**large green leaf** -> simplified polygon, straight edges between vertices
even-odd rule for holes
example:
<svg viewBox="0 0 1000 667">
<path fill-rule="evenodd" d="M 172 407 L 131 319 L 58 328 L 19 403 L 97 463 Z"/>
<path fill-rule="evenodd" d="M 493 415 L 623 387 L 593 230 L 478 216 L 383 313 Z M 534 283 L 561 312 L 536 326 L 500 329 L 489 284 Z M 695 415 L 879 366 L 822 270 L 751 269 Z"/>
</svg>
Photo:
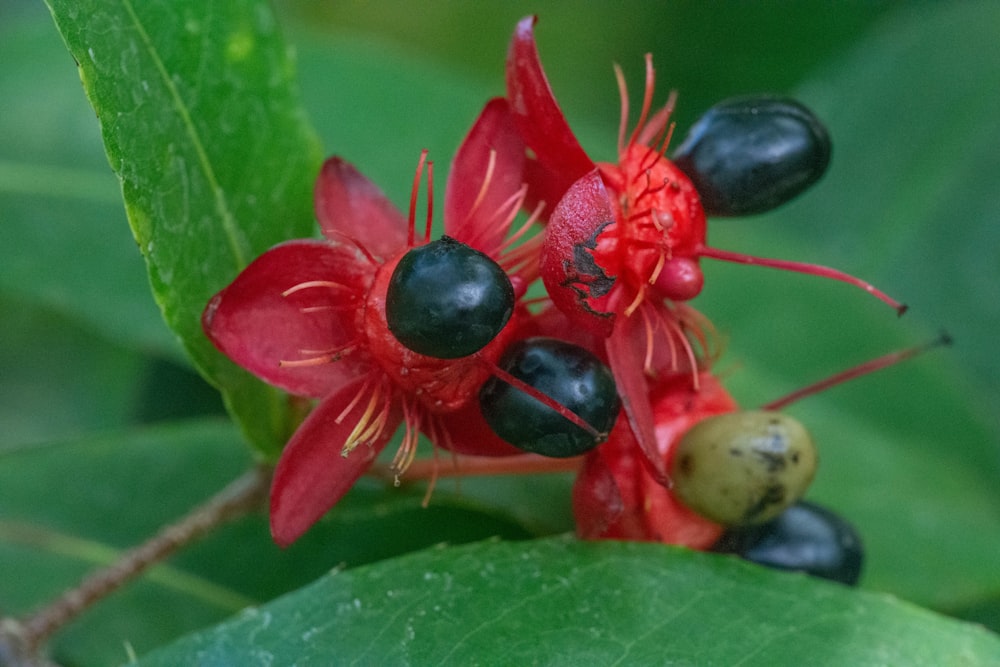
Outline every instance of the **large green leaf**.
<svg viewBox="0 0 1000 667">
<path fill-rule="evenodd" d="M 658 545 L 631 543 L 585 543 L 555 538 L 524 544 L 494 542 L 431 550 L 383 563 L 329 575 L 309 587 L 147 656 L 141 665 L 214 664 L 260 664 L 527 665 L 633 664 L 720 665 L 989 665 L 1000 661 L 1000 638 L 980 628 L 941 617 L 889 597 L 857 592 L 838 585 L 758 569 L 737 560 Z"/>
<path fill-rule="evenodd" d="M 0 26 L 0 95 L 5 101 L 0 127 L 0 212 L 0 290 L 18 300 L 51 309 L 125 345 L 181 359 L 185 357 L 150 297 L 144 264 L 127 227 L 119 188 L 103 156 L 99 129 L 65 51 L 43 7 L 37 6 L 30 15 L 18 20 L 4 20 Z"/>
<path fill-rule="evenodd" d="M 0 452 L 0 588 L 0 610 L 5 614 L 24 614 L 43 605 L 96 567 L 109 565 L 126 550 L 201 503 L 248 467 L 250 457 L 233 425 L 223 420 L 201 420 L 84 438 L 50 442 L 43 446 Z M 124 662 L 123 640 L 142 654 L 183 634 L 220 621 L 250 604 L 257 604 L 312 581 L 339 564 L 357 566 L 442 542 L 460 543 L 495 536 L 516 540 L 530 535 L 504 513 L 449 492 L 443 485 L 428 508 L 421 508 L 422 489 L 388 490 L 389 483 L 363 480 L 316 528 L 289 549 L 280 549 L 271 541 L 265 516 L 255 514 L 219 530 L 101 602 L 55 636 L 51 651 L 62 663 L 104 666 Z"/>
<path fill-rule="evenodd" d="M 703 308 L 733 337 L 731 358 L 746 366 L 731 375 L 731 384 L 752 406 L 864 359 L 932 337 L 943 326 L 955 336 L 955 346 L 803 402 L 790 409 L 812 428 L 821 446 L 821 468 L 813 496 L 840 511 L 861 527 L 870 554 L 867 584 L 943 609 L 957 609 L 1000 593 L 995 561 L 1000 549 L 1000 395 L 995 379 L 1000 370 L 994 339 L 1000 320 L 996 291 L 1000 280 L 1000 193 L 989 183 L 1000 170 L 1000 132 L 994 116 L 1000 103 L 1000 60 L 992 46 L 1000 12 L 994 3 L 960 3 L 908 9 L 878 27 L 867 40 L 804 87 L 802 96 L 830 126 L 835 146 L 831 173 L 813 190 L 775 214 L 751 220 L 711 221 L 713 243 L 754 253 L 825 263 L 865 277 L 912 305 L 900 321 L 888 307 L 840 283 L 752 268 L 710 265 Z"/>
<path fill-rule="evenodd" d="M 0 456 L 6 450 L 73 436 L 95 430 L 119 427 L 129 421 L 136 408 L 134 393 L 142 378 L 145 364 L 139 355 L 126 353 L 102 339 L 70 326 L 71 321 L 44 310 L 0 296 L 0 312 L 4 312 L 3 325 L 0 329 L 0 366 L 3 370 L 3 380 L 0 384 L 0 422 L 4 426 L 0 438 Z M 94 391 L 94 386 L 100 386 L 102 391 Z M 60 350 L 57 356 L 51 350 Z"/>
<path fill-rule="evenodd" d="M 319 163 L 318 145 L 300 110 L 291 59 L 267 2 L 246 0 L 221 5 L 166 1 L 133 3 L 129 0 L 52 0 L 49 4 L 58 27 L 79 67 L 84 86 L 100 121 L 108 158 L 121 183 L 128 217 L 141 252 L 146 258 L 153 291 L 168 323 L 203 372 L 224 391 L 232 410 L 255 445 L 273 452 L 287 437 L 289 424 L 279 396 L 224 359 L 207 340 L 200 329 L 200 315 L 211 295 L 230 281 L 254 257 L 279 241 L 314 234 L 310 188 Z"/>
</svg>

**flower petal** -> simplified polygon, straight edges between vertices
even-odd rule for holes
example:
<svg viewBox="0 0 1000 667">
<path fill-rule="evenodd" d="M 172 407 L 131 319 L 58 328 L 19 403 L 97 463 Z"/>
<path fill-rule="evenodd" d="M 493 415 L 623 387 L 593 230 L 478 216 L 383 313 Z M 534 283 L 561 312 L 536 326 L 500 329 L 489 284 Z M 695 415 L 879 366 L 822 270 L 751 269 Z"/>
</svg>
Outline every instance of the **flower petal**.
<svg viewBox="0 0 1000 667">
<path fill-rule="evenodd" d="M 583 539 L 616 539 L 654 541 L 682 545 L 697 549 L 706 549 L 716 541 L 723 531 L 723 527 L 696 514 L 678 501 L 670 490 L 652 476 L 629 425 L 620 419 L 607 443 L 588 455 L 583 468 L 574 485 L 573 496 L 577 532 Z M 691 424 L 704 418 L 699 394 L 689 391 L 669 392 L 656 405 L 665 409 L 662 415 L 657 409 L 656 438 L 661 460 L 668 461 L 673 446 Z M 724 409 L 716 399 L 714 391 L 710 388 L 712 409 Z M 680 386 L 690 388 L 690 378 L 683 378 Z"/>
<path fill-rule="evenodd" d="M 492 456 L 497 457 L 524 454 L 523 450 L 517 448 L 498 437 L 487 424 L 482 414 L 478 400 L 473 400 L 463 408 L 440 417 L 444 432 L 443 436 L 434 433 L 428 434 L 437 446 L 461 455 Z"/>
<path fill-rule="evenodd" d="M 354 246 L 318 241 L 293 241 L 276 246 L 251 263 L 233 282 L 210 301 L 202 317 L 203 328 L 216 347 L 237 363 L 267 382 L 299 395 L 321 397 L 367 369 L 369 361 L 357 354 L 348 354 L 340 361 L 329 360 L 311 365 L 285 365 L 281 363 L 322 357 L 360 338 L 357 316 L 374 273 L 372 266 Z M 286 290 L 316 281 L 322 283 L 282 296 Z"/>
<path fill-rule="evenodd" d="M 626 504 L 619 483 L 604 460 L 603 447 L 586 454 L 583 466 L 574 483 L 572 491 L 573 508 L 577 535 L 582 539 L 594 540 L 606 537 L 610 528 L 622 519 Z M 616 431 L 612 431 L 611 440 L 616 437 Z M 629 430 L 625 425 L 624 430 Z"/>
<path fill-rule="evenodd" d="M 515 121 L 528 147 L 534 152 L 542 166 L 552 172 L 563 192 L 574 182 L 594 168 L 594 164 L 576 139 L 554 97 L 540 62 L 533 33 L 536 17 L 530 15 L 518 23 L 509 48 L 506 67 L 507 94 Z M 558 202 L 558 198 L 550 199 L 550 203 Z"/>
<path fill-rule="evenodd" d="M 458 150 L 450 168 L 445 195 L 444 225 L 446 234 L 483 252 L 496 259 L 511 222 L 520 207 L 519 192 L 522 188 L 522 175 L 525 158 L 525 146 L 515 127 L 506 99 L 494 98 L 488 102 Z"/>
<path fill-rule="evenodd" d="M 615 284 L 615 277 L 607 275 L 597 259 L 598 239 L 604 229 L 615 222 L 608 193 L 596 168 L 573 184 L 553 212 L 545 231 L 545 239 L 540 260 L 541 275 L 546 288 L 555 306 L 564 312 L 572 322 L 600 335 L 608 336 L 614 327 L 615 315 L 608 307 L 609 294 Z"/>
<path fill-rule="evenodd" d="M 717 541 L 725 530 L 723 526 L 700 516 L 682 504 L 671 491 L 661 486 L 650 475 L 643 475 L 642 482 L 645 516 L 644 535 L 631 535 L 626 532 L 615 534 L 617 527 L 613 525 L 606 536 L 624 539 L 642 539 L 680 545 L 695 549 L 705 550 Z"/>
<path fill-rule="evenodd" d="M 324 235 L 334 242 L 341 243 L 348 239 L 354 240 L 376 258 L 383 261 L 396 254 L 407 245 L 407 220 L 387 198 L 378 187 L 349 163 L 338 157 L 331 157 L 324 164 L 317 179 L 314 194 L 314 204 L 317 217 Z"/>
<path fill-rule="evenodd" d="M 628 324 L 638 324 L 635 318 L 623 317 L 615 331 L 606 341 L 606 348 L 610 367 L 614 376 L 625 413 L 638 449 L 642 452 L 648 473 L 659 483 L 666 487 L 670 486 L 666 465 L 658 450 L 653 412 L 650 401 L 649 388 L 644 372 L 644 358 L 636 352 L 636 347 L 630 343 Z"/>
<path fill-rule="evenodd" d="M 401 421 L 401 412 L 394 402 L 386 423 L 369 444 L 360 444 L 345 457 L 342 453 L 343 446 L 370 406 L 364 395 L 358 401 L 358 392 L 364 390 L 364 382 L 355 382 L 344 387 L 323 401 L 300 426 L 284 450 L 275 470 L 270 498 L 270 518 L 272 538 L 281 546 L 287 546 L 296 540 L 340 500 L 367 469 L 392 437 Z"/>
</svg>

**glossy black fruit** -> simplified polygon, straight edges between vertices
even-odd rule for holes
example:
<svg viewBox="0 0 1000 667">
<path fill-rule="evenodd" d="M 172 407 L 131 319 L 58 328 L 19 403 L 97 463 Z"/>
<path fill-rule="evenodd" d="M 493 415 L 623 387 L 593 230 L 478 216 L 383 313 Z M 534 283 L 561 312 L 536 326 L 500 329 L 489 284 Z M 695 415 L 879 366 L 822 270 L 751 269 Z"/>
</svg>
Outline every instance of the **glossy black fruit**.
<svg viewBox="0 0 1000 667">
<path fill-rule="evenodd" d="M 712 550 L 737 554 L 745 559 L 773 569 L 804 572 L 810 575 L 851 585 L 858 584 L 863 564 L 863 547 L 857 531 L 846 521 L 834 513 L 818 505 L 804 501 L 796 504 L 768 523 L 734 528 L 726 532 Z"/>
<path fill-rule="evenodd" d="M 445 236 L 438 240 L 412 249 L 399 261 L 391 277 L 386 297 L 386 314 L 389 331 L 405 346 L 418 353 L 441 359 L 459 358 L 475 353 L 491 342 L 507 323 L 513 311 L 515 298 L 511 283 L 504 270 L 485 254 L 449 237 Z"/>
<path fill-rule="evenodd" d="M 740 216 L 765 212 L 788 202 L 815 182 L 823 175 L 830 161 L 831 143 L 826 129 L 809 109 L 791 99 L 767 96 L 756 96 L 726 100 L 712 107 L 698 120 L 672 158 L 675 163 L 693 182 L 707 214 L 718 216 Z"/>
<path fill-rule="evenodd" d="M 582 454 L 604 441 L 613 426 L 620 408 L 620 401 L 611 371 L 595 356 L 581 347 L 555 339 L 538 337 L 520 341 L 510 346 L 497 365 L 504 370 L 555 401 L 593 427 L 597 436 L 573 423 L 552 408 L 496 377 L 489 379 L 480 392 L 480 406 L 487 423 L 500 438 L 523 450 L 551 457 L 570 457 Z"/>
</svg>

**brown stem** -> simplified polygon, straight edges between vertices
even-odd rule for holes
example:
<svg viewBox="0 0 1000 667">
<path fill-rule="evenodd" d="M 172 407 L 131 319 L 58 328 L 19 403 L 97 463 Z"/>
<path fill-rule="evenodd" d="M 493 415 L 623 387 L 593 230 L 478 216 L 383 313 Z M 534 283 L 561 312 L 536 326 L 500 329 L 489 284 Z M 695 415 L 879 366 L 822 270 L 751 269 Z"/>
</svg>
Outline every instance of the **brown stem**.
<svg viewBox="0 0 1000 667">
<path fill-rule="evenodd" d="M 173 524 L 166 526 L 150 539 L 125 553 L 114 563 L 87 576 L 74 588 L 67 591 L 43 608 L 17 623 L 16 631 L 6 628 L 28 652 L 34 654 L 45 640 L 96 602 L 110 594 L 154 564 L 165 559 L 181 548 L 202 537 L 221 525 L 258 509 L 266 498 L 273 469 L 269 466 L 258 466 L 239 477 L 206 502 Z"/>
</svg>

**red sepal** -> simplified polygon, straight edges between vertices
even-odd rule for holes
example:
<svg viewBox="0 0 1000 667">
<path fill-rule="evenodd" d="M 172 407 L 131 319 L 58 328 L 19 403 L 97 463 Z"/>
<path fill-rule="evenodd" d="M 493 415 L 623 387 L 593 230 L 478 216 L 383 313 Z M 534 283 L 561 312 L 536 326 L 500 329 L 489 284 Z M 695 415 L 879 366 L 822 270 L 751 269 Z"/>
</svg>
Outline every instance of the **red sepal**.
<svg viewBox="0 0 1000 667">
<path fill-rule="evenodd" d="M 631 430 L 620 422 L 607 442 L 590 454 L 574 485 L 573 500 L 578 534 L 587 539 L 619 539 L 653 541 L 682 545 L 697 549 L 709 548 L 719 537 L 725 528 L 696 514 L 678 501 L 671 491 L 650 475 Z M 699 377 L 700 389 L 694 389 L 690 376 L 677 376 L 655 390 L 652 409 L 655 415 L 655 436 L 659 459 L 668 467 L 677 443 L 687 430 L 706 417 L 736 410 L 737 406 L 730 396 L 710 374 L 704 373 Z M 613 505 L 607 509 L 600 506 L 609 497 Z M 612 481 L 618 496 L 609 495 Z"/>
<path fill-rule="evenodd" d="M 367 250 L 374 258 L 383 261 L 402 250 L 406 246 L 408 229 L 406 219 L 386 197 L 378 187 L 349 163 L 338 157 L 330 157 L 323 165 L 316 182 L 314 193 L 314 203 L 316 215 L 323 233 L 329 239 L 337 243 L 353 240 Z"/>
<path fill-rule="evenodd" d="M 362 395 L 358 401 L 358 392 L 364 388 L 364 381 L 359 381 L 344 387 L 324 400 L 300 426 L 284 450 L 275 470 L 270 497 L 270 520 L 272 537 L 279 546 L 289 546 L 341 499 L 367 469 L 392 437 L 401 421 L 401 411 L 394 400 L 385 424 L 369 442 L 358 444 L 345 458 L 341 450 L 369 406 L 369 396 Z M 344 414 L 353 401 L 354 405 Z"/>
<path fill-rule="evenodd" d="M 632 328 L 640 325 L 636 318 L 623 317 L 617 329 L 605 342 L 609 365 L 615 380 L 632 436 L 638 449 L 642 453 L 647 472 L 663 486 L 670 486 L 667 468 L 658 449 L 654 423 L 654 418 L 649 393 L 649 385 L 644 370 L 644 359 L 632 343 L 634 333 Z"/>
<path fill-rule="evenodd" d="M 488 102 L 458 150 L 452 163 L 446 187 L 444 221 L 446 234 L 496 259 L 520 204 L 518 194 L 522 187 L 522 179 L 525 156 L 525 146 L 515 127 L 506 99 L 494 98 Z M 495 157 L 492 170 L 488 169 L 492 152 Z"/>
<path fill-rule="evenodd" d="M 435 444 L 456 454 L 482 456 L 500 457 L 524 454 L 523 450 L 517 448 L 498 437 L 487 424 L 481 412 L 479 401 L 474 399 L 461 409 L 442 416 L 441 421 L 445 436 L 434 438 Z"/>
<path fill-rule="evenodd" d="M 540 258 L 540 270 L 547 291 L 554 305 L 565 313 L 574 323 L 602 336 L 609 336 L 614 326 L 615 315 L 608 305 L 608 295 L 615 283 L 615 276 L 607 274 L 597 259 L 599 238 L 606 227 L 616 224 L 608 193 L 597 170 L 594 169 L 573 184 L 553 212 L 545 231 L 545 239 Z"/>
<path fill-rule="evenodd" d="M 625 503 L 621 489 L 615 477 L 605 462 L 600 447 L 586 455 L 583 466 L 574 484 L 572 492 L 572 502 L 577 534 L 581 539 L 594 540 L 606 537 L 610 528 L 622 519 L 625 509 Z M 610 438 L 617 437 L 614 430 Z M 619 424 L 625 423 L 619 420 Z"/>
<path fill-rule="evenodd" d="M 216 347 L 238 364 L 270 383 L 297 395 L 321 397 L 352 379 L 369 367 L 365 355 L 347 355 L 344 359 L 306 366 L 284 366 L 280 363 L 321 356 L 320 351 L 334 350 L 360 337 L 358 314 L 374 274 L 370 265 L 357 248 L 347 245 L 335 245 L 325 241 L 300 240 L 283 243 L 262 254 L 210 301 L 202 316 L 203 329 Z M 284 296 L 282 292 L 312 281 L 328 281 L 341 287 L 309 287 Z"/>
<path fill-rule="evenodd" d="M 533 32 L 536 17 L 530 15 L 518 23 L 509 48 L 506 65 L 507 96 L 517 126 L 528 147 L 534 152 L 542 166 L 551 171 L 560 184 L 552 189 L 564 191 L 575 181 L 594 168 L 594 164 L 576 139 L 554 97 L 539 59 Z M 555 204 L 562 192 L 552 192 L 556 196 L 548 203 Z"/>
</svg>

